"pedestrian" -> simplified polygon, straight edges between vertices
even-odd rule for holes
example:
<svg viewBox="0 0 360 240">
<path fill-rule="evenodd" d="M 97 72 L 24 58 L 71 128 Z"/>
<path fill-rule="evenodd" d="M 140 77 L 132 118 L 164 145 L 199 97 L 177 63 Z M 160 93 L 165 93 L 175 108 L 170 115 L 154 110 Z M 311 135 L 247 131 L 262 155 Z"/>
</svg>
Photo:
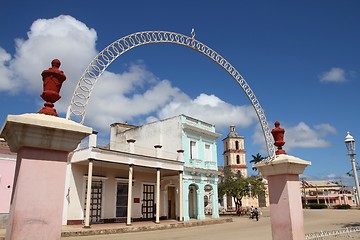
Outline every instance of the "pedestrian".
<svg viewBox="0 0 360 240">
<path fill-rule="evenodd" d="M 260 212 L 258 208 L 255 208 L 254 212 L 256 219 L 256 221 L 259 221 L 259 216 Z"/>
<path fill-rule="evenodd" d="M 241 207 L 240 205 L 237 209 L 237 215 L 240 216 L 242 215 L 243 211 L 242 205 Z"/>
<path fill-rule="evenodd" d="M 250 218 L 253 219 L 254 217 L 254 208 L 252 205 L 250 208 Z"/>
</svg>

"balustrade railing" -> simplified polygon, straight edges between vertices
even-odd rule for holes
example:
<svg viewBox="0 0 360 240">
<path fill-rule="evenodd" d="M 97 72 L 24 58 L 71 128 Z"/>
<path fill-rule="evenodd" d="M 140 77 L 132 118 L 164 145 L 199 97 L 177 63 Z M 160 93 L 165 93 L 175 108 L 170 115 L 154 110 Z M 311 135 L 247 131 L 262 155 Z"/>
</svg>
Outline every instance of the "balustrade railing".
<svg viewBox="0 0 360 240">
<path fill-rule="evenodd" d="M 335 240 L 350 239 L 360 239 L 360 226 L 356 226 L 358 227 L 349 227 L 336 230 L 318 232 L 306 234 L 305 237 L 306 240 L 330 240 L 337 239 Z"/>
</svg>

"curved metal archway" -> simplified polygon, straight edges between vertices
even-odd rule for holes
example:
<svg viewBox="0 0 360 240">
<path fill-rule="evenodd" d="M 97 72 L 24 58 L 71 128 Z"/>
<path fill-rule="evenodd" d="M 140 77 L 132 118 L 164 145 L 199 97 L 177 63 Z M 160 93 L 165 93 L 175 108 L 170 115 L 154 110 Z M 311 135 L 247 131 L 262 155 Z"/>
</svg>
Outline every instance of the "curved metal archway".
<svg viewBox="0 0 360 240">
<path fill-rule="evenodd" d="M 275 149 L 272 140 L 271 132 L 269 127 L 263 110 L 253 91 L 246 81 L 236 69 L 223 57 L 215 51 L 206 45 L 195 39 L 195 33 L 192 29 L 191 37 L 181 34 L 173 32 L 161 31 L 147 31 L 134 33 L 119 39 L 112 43 L 100 52 L 92 61 L 86 69 L 80 79 L 75 90 L 67 113 L 66 118 L 79 122 L 83 124 L 88 103 L 94 86 L 98 79 L 106 69 L 113 61 L 126 52 L 136 47 L 143 45 L 155 43 L 171 43 L 186 46 L 203 54 L 215 62 L 231 75 L 231 76 L 241 87 L 247 96 L 256 112 L 262 128 L 266 143 L 269 159 L 273 159 L 275 156 Z"/>
</svg>

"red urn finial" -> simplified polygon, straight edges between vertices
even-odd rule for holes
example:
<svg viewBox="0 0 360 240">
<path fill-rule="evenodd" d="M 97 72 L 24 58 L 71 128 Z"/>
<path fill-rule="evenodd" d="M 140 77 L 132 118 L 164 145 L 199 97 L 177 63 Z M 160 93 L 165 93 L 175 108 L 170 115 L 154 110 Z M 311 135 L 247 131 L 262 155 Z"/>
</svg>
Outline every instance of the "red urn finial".
<svg viewBox="0 0 360 240">
<path fill-rule="evenodd" d="M 286 154 L 285 150 L 282 149 L 282 146 L 285 144 L 284 139 L 284 135 L 285 131 L 284 129 L 280 127 L 280 123 L 281 122 L 277 121 L 274 123 L 275 127 L 271 132 L 273 136 L 275 143 L 274 141 L 274 145 L 279 149 L 275 152 L 276 154 L 277 155 L 282 154 Z"/>
<path fill-rule="evenodd" d="M 66 77 L 63 71 L 59 70 L 61 63 L 58 59 L 54 59 L 51 63 L 52 67 L 47 70 L 44 70 L 41 75 L 42 75 L 43 81 L 43 88 L 44 90 L 40 96 L 41 96 L 44 101 L 45 101 L 44 106 L 38 113 L 49 115 L 58 116 L 58 115 L 55 108 L 54 107 L 54 103 L 60 99 L 61 97 L 59 94 L 62 84 L 66 79 Z"/>
</svg>

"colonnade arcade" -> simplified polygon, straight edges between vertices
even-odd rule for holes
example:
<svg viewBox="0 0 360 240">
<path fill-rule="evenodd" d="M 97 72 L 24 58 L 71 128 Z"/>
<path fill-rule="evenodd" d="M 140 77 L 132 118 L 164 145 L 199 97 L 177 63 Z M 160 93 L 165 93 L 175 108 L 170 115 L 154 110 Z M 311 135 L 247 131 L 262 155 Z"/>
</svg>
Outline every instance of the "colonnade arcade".
<svg viewBox="0 0 360 240">
<path fill-rule="evenodd" d="M 142 156 L 129 151 L 128 152 L 116 151 L 94 147 L 74 151 L 71 160 L 71 166 L 72 178 L 69 183 L 68 189 L 77 189 L 78 196 L 72 190 L 68 200 L 68 212 L 70 215 L 66 217 L 68 224 L 77 224 L 76 219 L 84 219 L 85 227 L 89 227 L 91 222 L 118 221 L 125 221 L 130 226 L 133 219 L 143 219 L 154 220 L 158 224 L 161 217 L 177 219 L 183 219 L 182 192 L 183 164 L 181 161 L 177 161 L 161 158 L 157 156 Z M 84 207 L 82 213 L 77 209 L 79 205 Z M 136 141 L 128 141 L 131 146 Z M 178 153 L 180 160 L 182 152 Z M 134 150 L 134 146 L 128 149 Z M 86 190 L 91 188 L 91 192 Z"/>
</svg>

